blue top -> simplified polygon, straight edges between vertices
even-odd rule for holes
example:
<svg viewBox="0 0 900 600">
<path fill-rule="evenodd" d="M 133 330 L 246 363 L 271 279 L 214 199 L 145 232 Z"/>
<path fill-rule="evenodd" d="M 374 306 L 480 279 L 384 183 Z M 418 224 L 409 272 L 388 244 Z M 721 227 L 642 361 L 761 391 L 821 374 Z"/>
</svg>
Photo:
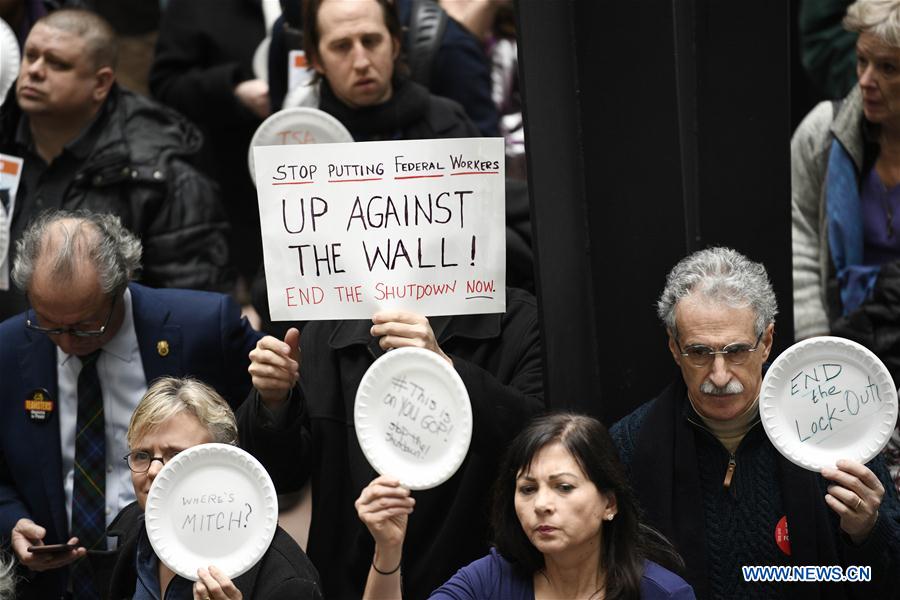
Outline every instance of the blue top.
<svg viewBox="0 0 900 600">
<path fill-rule="evenodd" d="M 900 184 L 889 189 L 883 184 L 874 165 L 863 182 L 860 192 L 863 225 L 864 247 L 864 260 L 866 265 L 880 265 L 900 258 Z M 888 220 L 888 214 L 892 214 L 892 220 Z"/>
<path fill-rule="evenodd" d="M 531 578 L 524 579 L 514 572 L 511 564 L 493 548 L 487 556 L 473 562 L 461 569 L 449 580 L 431 595 L 431 599 L 446 600 L 534 600 L 533 582 Z M 641 580 L 641 600 L 695 600 L 695 595 L 690 585 L 677 575 L 650 561 L 645 561 L 645 568 Z"/>
<path fill-rule="evenodd" d="M 145 527 L 142 525 L 135 558 L 136 578 L 136 588 L 134 593 L 133 600 L 160 600 L 160 584 L 158 574 L 159 560 L 150 543 Z M 190 600 L 193 596 L 193 583 L 177 575 L 176 574 L 166 589 L 165 600 L 174 600 L 179 599 Z M 143 521 L 144 517 L 142 513 L 140 520 Z"/>
</svg>

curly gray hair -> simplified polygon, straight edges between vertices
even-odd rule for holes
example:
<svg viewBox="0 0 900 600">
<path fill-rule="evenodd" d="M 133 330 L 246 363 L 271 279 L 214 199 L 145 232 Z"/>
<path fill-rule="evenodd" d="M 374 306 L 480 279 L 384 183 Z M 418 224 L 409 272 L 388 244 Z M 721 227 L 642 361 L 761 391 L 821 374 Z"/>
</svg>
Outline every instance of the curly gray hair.
<svg viewBox="0 0 900 600">
<path fill-rule="evenodd" d="M 33 278 L 36 266 L 40 262 L 49 265 L 51 275 L 66 281 L 76 274 L 78 262 L 86 259 L 98 270 L 102 291 L 107 294 L 123 289 L 134 276 L 140 267 L 142 248 L 140 240 L 124 227 L 117 216 L 81 210 L 73 211 L 58 210 L 43 213 L 26 229 L 16 246 L 16 256 L 11 276 L 20 290 L 27 291 Z M 59 244 L 48 244 L 50 230 L 60 233 Z M 54 254 L 45 257 L 45 252 Z"/>
<path fill-rule="evenodd" d="M 675 309 L 680 300 L 695 293 L 735 308 L 752 308 L 756 315 L 756 334 L 760 335 L 769 324 L 773 323 L 777 312 L 776 298 L 764 266 L 747 258 L 733 249 L 722 247 L 714 247 L 693 253 L 680 261 L 668 274 L 666 285 L 657 303 L 658 316 L 673 336 L 677 336 Z"/>
<path fill-rule="evenodd" d="M 12 554 L 8 554 L 0 552 L 0 600 L 14 600 L 16 593 L 16 584 L 18 578 L 16 574 L 16 562 Z"/>
<path fill-rule="evenodd" d="M 848 7 L 843 23 L 844 27 L 849 31 L 860 34 L 870 32 L 888 45 L 900 49 L 900 0 L 858 0 Z"/>
</svg>

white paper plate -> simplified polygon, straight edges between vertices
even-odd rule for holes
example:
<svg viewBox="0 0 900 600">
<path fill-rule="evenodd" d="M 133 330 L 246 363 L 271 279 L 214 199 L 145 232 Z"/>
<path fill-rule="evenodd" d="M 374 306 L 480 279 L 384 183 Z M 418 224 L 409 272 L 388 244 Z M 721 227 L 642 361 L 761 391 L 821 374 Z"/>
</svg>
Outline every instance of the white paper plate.
<svg viewBox="0 0 900 600">
<path fill-rule="evenodd" d="M 352 136 L 343 124 L 330 114 L 315 108 L 303 107 L 282 109 L 268 117 L 258 128 L 252 137 L 248 151 L 248 164 L 251 176 L 255 182 L 253 147 L 262 146 L 354 142 Z"/>
<path fill-rule="evenodd" d="M 772 364 L 763 380 L 760 403 L 761 420 L 768 436 L 777 449 L 788 459 L 799 466 L 818 472 L 824 467 L 833 467 L 838 459 L 851 459 L 863 463 L 870 461 L 885 447 L 895 427 L 898 413 L 897 390 L 888 370 L 872 352 L 857 343 L 839 337 L 817 337 L 802 341 L 785 350 Z"/>
<path fill-rule="evenodd" d="M 3 265 L 7 261 L 10 237 L 10 225 L 7 221 L 7 211 L 0 202 L 0 265 Z"/>
<path fill-rule="evenodd" d="M 181 452 L 161 469 L 154 481 L 147 498 L 145 517 L 148 536 L 156 555 L 171 569 L 184 578 L 196 581 L 198 568 L 214 565 L 232 579 L 251 569 L 267 551 L 276 530 L 278 513 L 276 492 L 270 477 L 258 461 L 242 449 L 226 444 L 211 443 L 198 445 Z"/>
<path fill-rule="evenodd" d="M 19 66 L 20 56 L 18 44 L 16 36 L 14 32 L 4 20 L 0 19 L 0 104 L 1 106 L 10 87 L 17 78 Z"/>
<path fill-rule="evenodd" d="M 264 81 L 268 81 L 268 58 L 271 41 L 271 37 L 266 36 L 261 41 L 254 52 L 252 60 L 252 67 L 255 77 Z"/>
<path fill-rule="evenodd" d="M 372 364 L 361 381 L 355 401 L 354 420 L 359 443 L 368 461 L 378 473 L 397 478 L 404 486 L 414 490 L 434 488 L 449 479 L 461 465 L 469 448 L 472 432 L 472 412 L 469 397 L 461 378 L 451 366 L 433 351 L 415 348 L 400 348 L 387 353 Z"/>
</svg>

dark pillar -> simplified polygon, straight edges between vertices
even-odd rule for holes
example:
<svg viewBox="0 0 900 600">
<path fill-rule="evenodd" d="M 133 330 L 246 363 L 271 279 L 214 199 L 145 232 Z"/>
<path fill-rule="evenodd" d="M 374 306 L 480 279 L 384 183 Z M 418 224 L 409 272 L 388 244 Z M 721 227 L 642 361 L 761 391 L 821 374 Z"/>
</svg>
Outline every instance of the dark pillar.
<svg viewBox="0 0 900 600">
<path fill-rule="evenodd" d="M 670 267 L 688 252 L 712 245 L 728 245 L 765 264 L 773 280 L 781 309 L 777 324 L 776 353 L 792 341 L 789 146 L 789 4 L 777 0 L 750 4 L 709 0 L 635 0 L 631 2 L 572 1 L 535 2 L 519 1 L 521 71 L 526 107 L 526 129 L 540 299 L 547 356 L 547 398 L 555 406 L 586 410 L 611 422 L 656 394 L 677 372 L 666 347 L 665 334 L 655 315 L 655 302 Z"/>
</svg>

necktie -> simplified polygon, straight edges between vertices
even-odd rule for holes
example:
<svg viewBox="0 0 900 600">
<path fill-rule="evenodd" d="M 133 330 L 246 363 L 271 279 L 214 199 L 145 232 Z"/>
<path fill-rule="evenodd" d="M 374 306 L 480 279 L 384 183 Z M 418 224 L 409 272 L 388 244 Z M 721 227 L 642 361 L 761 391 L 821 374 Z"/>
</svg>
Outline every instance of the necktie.
<svg viewBox="0 0 900 600">
<path fill-rule="evenodd" d="M 72 506 L 71 533 L 79 539 L 79 544 L 90 550 L 106 550 L 105 490 L 106 464 L 105 424 L 101 388 L 96 366 L 101 350 L 96 351 L 81 358 L 82 368 L 78 378 L 78 397 Z M 72 589 L 77 599 L 94 599 L 99 598 L 87 559 L 83 558 L 72 565 Z"/>
</svg>

